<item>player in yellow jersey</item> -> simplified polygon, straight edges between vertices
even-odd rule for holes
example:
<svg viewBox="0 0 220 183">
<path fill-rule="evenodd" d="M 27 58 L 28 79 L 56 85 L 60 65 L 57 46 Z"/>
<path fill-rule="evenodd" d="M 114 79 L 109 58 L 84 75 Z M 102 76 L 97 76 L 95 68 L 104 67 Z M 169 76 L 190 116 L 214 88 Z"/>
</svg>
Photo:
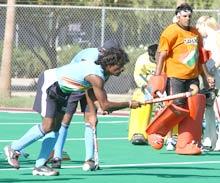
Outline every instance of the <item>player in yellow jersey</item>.
<svg viewBox="0 0 220 183">
<path fill-rule="evenodd" d="M 139 56 L 136 62 L 134 72 L 134 79 L 137 86 L 133 94 L 132 99 L 140 101 L 140 102 L 145 100 L 145 88 L 150 77 L 154 74 L 156 66 L 155 57 L 158 45 L 157 44 L 153 44 L 148 47 L 147 52 Z M 146 105 L 141 107 L 137 109 L 131 109 L 130 112 L 129 127 L 128 134 L 128 138 L 132 143 L 133 144 L 138 145 L 142 145 L 147 143 L 147 135 L 145 132 L 146 127 L 149 123 L 152 111 L 152 104 L 148 104 Z"/>
</svg>

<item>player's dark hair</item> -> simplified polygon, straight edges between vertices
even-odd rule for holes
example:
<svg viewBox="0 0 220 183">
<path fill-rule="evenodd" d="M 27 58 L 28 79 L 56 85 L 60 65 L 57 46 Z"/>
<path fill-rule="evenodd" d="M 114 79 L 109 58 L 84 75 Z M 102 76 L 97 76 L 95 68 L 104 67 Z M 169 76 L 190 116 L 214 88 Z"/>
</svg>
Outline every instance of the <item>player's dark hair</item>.
<svg viewBox="0 0 220 183">
<path fill-rule="evenodd" d="M 153 57 L 154 59 L 155 57 L 158 46 L 158 44 L 153 44 L 147 47 L 149 48 L 147 49 L 149 56 Z"/>
<path fill-rule="evenodd" d="M 100 51 L 99 49 L 100 53 L 97 61 L 94 62 L 98 65 L 99 65 L 103 66 L 101 67 L 105 69 L 107 65 L 116 65 L 123 66 L 130 61 L 129 60 L 127 53 L 122 49 L 120 48 L 117 49 L 115 48 L 111 48 L 107 50 L 100 49 Z"/>
<path fill-rule="evenodd" d="M 180 5 L 176 8 L 175 14 L 176 16 L 179 12 L 184 11 L 190 11 L 192 14 L 193 10 L 192 8 L 188 3 L 184 3 Z"/>
</svg>

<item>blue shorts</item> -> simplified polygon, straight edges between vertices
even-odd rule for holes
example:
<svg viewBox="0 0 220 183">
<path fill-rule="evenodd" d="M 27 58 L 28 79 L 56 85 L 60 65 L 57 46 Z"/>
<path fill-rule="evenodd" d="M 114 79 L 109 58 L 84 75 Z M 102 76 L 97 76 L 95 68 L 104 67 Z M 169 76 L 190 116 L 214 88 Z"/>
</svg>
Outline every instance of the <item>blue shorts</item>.
<svg viewBox="0 0 220 183">
<path fill-rule="evenodd" d="M 81 110 L 84 113 L 87 109 L 87 105 L 86 98 L 84 93 L 77 93 L 65 94 L 61 91 L 57 81 L 52 78 L 56 78 L 54 69 L 50 69 L 40 74 L 37 85 L 37 91 L 33 107 L 33 110 L 39 113 L 44 117 L 48 117 L 53 118 L 57 116 L 59 112 L 60 113 L 62 114 L 67 113 L 71 115 L 75 113 L 77 108 L 78 103 L 80 100 Z"/>
</svg>

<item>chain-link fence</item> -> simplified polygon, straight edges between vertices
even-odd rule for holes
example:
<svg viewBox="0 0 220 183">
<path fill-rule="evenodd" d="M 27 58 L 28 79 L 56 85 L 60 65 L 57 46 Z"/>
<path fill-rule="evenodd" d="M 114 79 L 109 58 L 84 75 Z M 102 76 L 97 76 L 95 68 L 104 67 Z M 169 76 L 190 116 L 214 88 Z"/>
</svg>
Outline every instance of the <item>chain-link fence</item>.
<svg viewBox="0 0 220 183">
<path fill-rule="evenodd" d="M 105 86 L 108 93 L 124 94 L 135 88 L 135 84 L 133 78 L 133 71 L 135 62 L 138 56 L 145 52 L 147 45 L 158 42 L 161 31 L 171 22 L 174 15 L 174 9 L 146 9 L 124 8 L 92 7 L 55 6 L 29 6 L 15 5 L 15 11 L 16 9 L 14 39 L 13 56 L 11 68 L 12 83 L 11 88 L 12 92 L 19 91 L 26 92 L 35 91 L 36 83 L 36 79 L 43 70 L 56 67 L 70 62 L 74 55 L 80 50 L 87 47 L 98 47 L 103 44 L 104 40 L 113 38 L 118 40 L 129 55 L 130 63 L 126 66 L 126 70 L 118 77 L 111 77 Z M 2 56 L 3 45 L 6 17 L 7 6 L 0 5 L 0 55 Z M 220 10 L 194 10 L 193 25 L 200 15 L 210 15 L 219 20 Z"/>
</svg>

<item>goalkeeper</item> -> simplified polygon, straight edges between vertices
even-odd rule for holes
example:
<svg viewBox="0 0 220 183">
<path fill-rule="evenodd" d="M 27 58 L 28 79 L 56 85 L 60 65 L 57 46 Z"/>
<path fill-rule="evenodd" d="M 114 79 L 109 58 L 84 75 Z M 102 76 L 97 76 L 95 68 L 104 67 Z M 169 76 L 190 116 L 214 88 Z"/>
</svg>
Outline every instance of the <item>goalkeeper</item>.
<svg viewBox="0 0 220 183">
<path fill-rule="evenodd" d="M 190 85 L 193 84 L 199 86 L 198 75 L 203 74 L 207 76 L 205 78 L 211 87 L 214 85 L 214 81 L 212 77 L 209 76 L 205 69 L 204 60 L 202 57 L 202 38 L 196 29 L 190 26 L 193 11 L 191 5 L 184 3 L 176 8 L 175 14 L 177 18 L 177 22 L 168 26 L 161 34 L 159 44 L 157 64 L 155 75 L 151 77 L 149 82 L 151 85 L 152 95 L 157 96 L 159 90 L 162 94 L 165 90 L 169 95 L 186 92 L 190 89 Z M 198 94 L 187 99 L 177 99 L 171 102 L 160 112 L 156 115 L 146 130 L 148 137 L 148 143 L 152 145 L 154 148 L 158 149 L 162 148 L 165 135 L 166 135 L 171 128 L 178 124 L 178 137 L 176 147 L 176 154 L 201 154 L 200 146 L 201 144 L 202 127 L 201 129 L 203 115 L 205 108 L 205 95 Z M 166 76 L 160 74 L 165 72 Z"/>
</svg>

